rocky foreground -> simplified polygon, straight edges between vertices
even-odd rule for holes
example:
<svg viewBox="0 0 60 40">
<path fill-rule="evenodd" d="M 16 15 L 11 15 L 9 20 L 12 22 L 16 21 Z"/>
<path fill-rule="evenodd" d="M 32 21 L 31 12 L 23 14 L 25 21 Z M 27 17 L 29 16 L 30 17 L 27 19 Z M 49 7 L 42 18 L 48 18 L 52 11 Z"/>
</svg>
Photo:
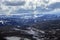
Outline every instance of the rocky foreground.
<svg viewBox="0 0 60 40">
<path fill-rule="evenodd" d="M 13 39 L 14 37 L 17 38 L 16 40 L 20 39 L 18 40 L 60 40 L 60 20 L 56 20 L 52 21 L 51 20 L 49 21 L 45 22 L 47 21 L 43 22 L 39 23 L 41 22 L 37 23 L 34 24 L 28 26 L 30 27 L 28 27 L 24 28 L 26 27 L 20 28 L 22 27 L 16 27 L 10 26 L 0 27 L 0 31 L 2 35 L 5 39 L 9 39 L 9 37 Z M 25 26 L 26 26 L 26 25 L 25 24 Z"/>
</svg>

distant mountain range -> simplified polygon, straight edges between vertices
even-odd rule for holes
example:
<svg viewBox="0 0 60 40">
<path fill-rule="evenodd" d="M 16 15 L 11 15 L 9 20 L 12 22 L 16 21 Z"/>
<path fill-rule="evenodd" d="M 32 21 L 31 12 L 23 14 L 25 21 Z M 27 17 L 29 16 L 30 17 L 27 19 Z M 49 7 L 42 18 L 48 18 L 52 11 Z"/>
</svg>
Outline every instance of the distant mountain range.
<svg viewBox="0 0 60 40">
<path fill-rule="evenodd" d="M 60 20 L 60 16 L 55 14 L 47 14 L 45 15 L 44 15 L 40 17 L 39 16 L 35 18 L 36 17 L 29 18 L 27 19 L 21 18 L 17 16 L 6 17 L 2 17 L 2 19 L 0 16 L 0 22 L 1 20 L 0 25 L 2 24 L 2 25 L 27 25 L 32 24 L 43 21 L 52 20 Z M 3 22 L 3 24 L 1 23 Z M 23 17 L 23 16 L 22 15 L 22 17 Z M 6 21 L 7 21 L 7 22 L 6 23 Z"/>
</svg>

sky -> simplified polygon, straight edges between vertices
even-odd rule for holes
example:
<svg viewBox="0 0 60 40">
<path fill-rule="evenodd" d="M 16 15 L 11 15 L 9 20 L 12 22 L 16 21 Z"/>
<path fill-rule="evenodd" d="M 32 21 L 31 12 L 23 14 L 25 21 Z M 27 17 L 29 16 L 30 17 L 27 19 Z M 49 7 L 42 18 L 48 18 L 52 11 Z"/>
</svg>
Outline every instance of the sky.
<svg viewBox="0 0 60 40">
<path fill-rule="evenodd" d="M 30 14 L 36 14 L 34 15 L 39 14 L 54 14 L 55 12 L 59 12 L 60 10 L 60 5 L 59 7 L 60 1 L 60 0 L 0 0 L 0 15 L 8 15 L 6 16 L 11 15 L 17 15 L 15 14 L 19 15 Z"/>
</svg>

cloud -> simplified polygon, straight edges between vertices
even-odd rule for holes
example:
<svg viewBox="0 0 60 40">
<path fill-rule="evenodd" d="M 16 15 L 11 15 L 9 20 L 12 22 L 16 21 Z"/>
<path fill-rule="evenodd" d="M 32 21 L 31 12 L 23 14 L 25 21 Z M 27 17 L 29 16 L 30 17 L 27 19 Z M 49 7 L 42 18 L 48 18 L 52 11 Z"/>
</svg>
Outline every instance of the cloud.
<svg viewBox="0 0 60 40">
<path fill-rule="evenodd" d="M 6 1 L 3 3 L 8 6 L 20 6 L 25 4 L 25 1 L 14 2 L 10 2 Z"/>
<path fill-rule="evenodd" d="M 38 11 L 34 14 L 38 14 L 39 12 L 39 14 L 44 13 L 44 14 L 48 13 L 52 13 L 52 11 L 56 12 L 53 10 L 58 10 L 58 7 L 60 9 L 59 3 L 60 5 L 60 0 L 49 0 L 48 2 L 44 0 L 38 0 L 40 1 L 36 0 L 24 0 L 26 1 L 22 0 L 24 1 L 18 0 L 2 0 L 4 1 L 0 1 L 1 3 L 0 9 L 1 7 L 0 12 L 0 14 L 3 13 L 7 15 L 15 14 L 19 13 L 17 14 L 29 13 L 27 14 L 32 13 L 34 13 L 34 11 Z M 46 4 L 46 2 L 47 2 L 47 3 Z M 21 5 L 22 5 L 22 6 L 21 7 Z"/>
</svg>

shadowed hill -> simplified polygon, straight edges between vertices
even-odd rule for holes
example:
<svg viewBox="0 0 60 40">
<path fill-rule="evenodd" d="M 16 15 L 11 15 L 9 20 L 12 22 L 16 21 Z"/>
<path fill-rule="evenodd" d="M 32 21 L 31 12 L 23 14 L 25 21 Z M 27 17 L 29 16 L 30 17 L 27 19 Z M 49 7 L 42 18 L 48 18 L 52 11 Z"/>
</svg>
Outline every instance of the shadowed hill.
<svg viewBox="0 0 60 40">
<path fill-rule="evenodd" d="M 39 22 L 35 24 L 33 24 L 33 28 L 34 27 L 38 29 L 44 30 L 51 29 L 60 29 L 60 20 L 48 20 L 50 21 L 45 21 Z"/>
</svg>

